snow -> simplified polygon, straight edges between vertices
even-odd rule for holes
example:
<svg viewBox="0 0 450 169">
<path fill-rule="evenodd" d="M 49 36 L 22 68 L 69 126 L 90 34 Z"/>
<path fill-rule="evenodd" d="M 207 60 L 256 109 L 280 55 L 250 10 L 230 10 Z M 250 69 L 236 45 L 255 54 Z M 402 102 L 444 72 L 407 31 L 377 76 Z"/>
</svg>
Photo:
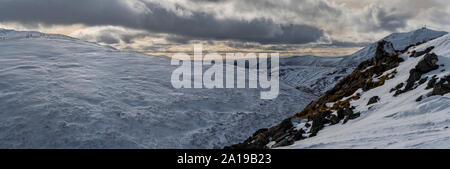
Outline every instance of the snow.
<svg viewBox="0 0 450 169">
<path fill-rule="evenodd" d="M 280 60 L 280 94 L 276 100 L 261 100 L 259 89 L 174 89 L 170 82 L 171 72 L 178 67 L 170 65 L 170 59 L 164 56 L 152 56 L 131 52 L 122 52 L 107 46 L 102 46 L 61 35 L 52 35 L 35 32 L 22 32 L 0 29 L 0 148 L 220 148 L 243 141 L 258 129 L 272 126 L 302 109 L 311 101 L 334 85 L 338 80 L 352 71 L 358 59 L 372 57 L 375 52 L 366 47 L 363 54 L 335 58 L 305 57 L 293 57 Z M 430 97 L 423 100 L 430 103 L 422 105 L 425 110 L 429 104 L 437 106 L 447 101 L 437 97 Z M 324 137 L 324 144 L 332 146 L 321 133 L 346 125 L 327 127 L 312 139 Z M 448 56 L 448 51 L 442 49 L 439 62 L 449 63 L 450 59 L 441 57 L 442 54 Z M 440 115 L 445 114 L 445 108 L 437 108 L 435 114 Z M 449 46 L 444 42 L 432 41 L 437 46 Z M 413 40 L 420 40 L 430 36 L 419 36 Z M 315 147 L 303 143 L 297 147 Z M 297 124 L 300 128 L 307 123 L 302 121 Z M 444 144 L 446 140 L 442 139 L 434 142 Z M 347 122 L 347 124 L 357 123 L 360 119 Z M 363 118 L 373 113 L 363 113 Z M 401 43 L 413 43 L 406 39 Z M 438 119 L 444 120 L 448 115 Z M 450 69 L 446 63 L 446 71 Z M 397 118 L 403 117 L 400 113 Z M 434 49 L 439 51 L 442 47 Z"/>
<path fill-rule="evenodd" d="M 305 56 L 296 56 L 280 60 L 280 80 L 303 91 L 314 94 L 318 96 L 327 91 L 336 84 L 339 80 L 352 72 L 357 65 L 366 60 L 372 58 L 375 54 L 377 43 L 373 43 L 351 55 L 339 57 L 327 57 Z M 393 53 L 393 50 L 404 50 L 407 46 L 415 44 L 419 42 L 428 41 L 447 34 L 447 32 L 437 31 L 426 29 L 420 29 L 414 31 L 403 33 L 394 33 L 382 39 L 391 42 L 393 45 L 394 49 L 390 48 L 388 52 Z"/>
<path fill-rule="evenodd" d="M 410 70 L 415 67 L 422 57 L 414 58 L 410 58 L 408 54 L 404 54 L 400 56 L 406 60 L 396 68 L 398 72 L 393 79 L 387 80 L 384 85 L 365 92 L 359 91 L 354 93 L 361 93 L 361 99 L 350 102 L 352 106 L 356 106 L 355 112 L 361 112 L 361 116 L 354 120 L 349 121 L 344 125 L 339 124 L 326 127 L 319 132 L 317 136 L 296 142 L 294 145 L 282 148 L 292 148 L 296 149 L 301 148 L 450 148 L 450 115 L 450 93 L 443 96 L 435 96 L 427 97 L 431 90 L 425 90 L 426 83 L 419 86 L 415 89 L 395 97 L 389 91 L 399 83 L 404 82 L 408 79 Z M 444 64 L 445 66 L 424 75 L 430 78 L 434 75 L 441 77 L 449 75 L 450 61 L 450 36 L 449 34 L 409 50 L 414 50 L 421 51 L 430 46 L 436 46 L 432 51 L 438 55 L 439 60 L 438 64 Z M 380 96 L 380 102 L 367 106 L 368 100 L 374 96 Z M 416 102 L 417 98 L 422 95 L 425 97 L 422 101 Z M 442 68 L 446 71 L 441 72 Z"/>
<path fill-rule="evenodd" d="M 271 126 L 302 108 L 315 96 L 298 90 L 281 82 L 279 98 L 272 100 L 261 100 L 259 89 L 173 89 L 170 80 L 172 71 L 178 67 L 170 65 L 170 59 L 164 56 L 152 56 L 130 52 L 123 52 L 110 48 L 59 35 L 37 34 L 30 37 L 31 32 L 19 32 L 8 30 L 1 30 L 0 36 L 7 37 L 0 41 L 0 148 L 219 148 L 242 141 L 258 129 Z"/>
<path fill-rule="evenodd" d="M 423 28 L 414 31 L 402 33 L 394 33 L 381 39 L 392 43 L 395 50 L 404 50 L 407 46 L 411 45 L 415 45 L 415 44 L 420 42 L 427 41 L 440 37 L 448 33 L 447 32 L 431 30 L 432 29 Z M 340 62 L 341 65 L 347 65 L 356 66 L 363 61 L 367 60 L 373 57 L 376 51 L 377 43 L 373 43 L 351 55 L 343 57 L 343 58 Z"/>
</svg>

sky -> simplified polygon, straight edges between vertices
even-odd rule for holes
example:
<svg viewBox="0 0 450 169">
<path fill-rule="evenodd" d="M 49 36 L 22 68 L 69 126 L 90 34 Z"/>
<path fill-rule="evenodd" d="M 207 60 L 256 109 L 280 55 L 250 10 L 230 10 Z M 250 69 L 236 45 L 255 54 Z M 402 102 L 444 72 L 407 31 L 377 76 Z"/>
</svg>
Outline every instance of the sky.
<svg viewBox="0 0 450 169">
<path fill-rule="evenodd" d="M 450 31 L 450 1 L 446 0 L 339 0 L 0 0 L 0 28 L 19 30 L 29 30 L 67 35 L 84 40 L 114 47 L 121 50 L 135 51 L 157 55 L 166 55 L 170 56 L 178 52 L 192 53 L 194 44 L 203 44 L 204 52 L 216 52 L 220 54 L 231 52 L 276 52 L 283 56 L 315 55 L 320 56 L 341 56 L 353 53 L 369 43 L 374 42 L 394 32 L 412 31 L 425 25 L 429 28 L 437 30 Z"/>
</svg>

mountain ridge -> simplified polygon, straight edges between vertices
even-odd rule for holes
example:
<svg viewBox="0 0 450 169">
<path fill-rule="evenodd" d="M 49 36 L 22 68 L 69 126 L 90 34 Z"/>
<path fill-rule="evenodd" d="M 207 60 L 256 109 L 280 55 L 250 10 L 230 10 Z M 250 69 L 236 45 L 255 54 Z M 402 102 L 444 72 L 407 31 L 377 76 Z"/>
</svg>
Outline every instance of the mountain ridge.
<svg viewBox="0 0 450 169">
<path fill-rule="evenodd" d="M 351 137 L 359 136 L 358 140 L 370 139 L 370 135 L 354 133 L 360 130 L 367 132 L 379 131 L 372 127 L 363 125 L 379 123 L 383 124 L 382 120 L 390 122 L 400 119 L 405 126 L 409 126 L 409 120 L 417 115 L 424 116 L 428 113 L 439 114 L 440 120 L 445 120 L 449 110 L 449 106 L 450 78 L 448 68 L 450 53 L 448 49 L 450 45 L 448 34 L 430 41 L 423 41 L 412 45 L 408 45 L 406 49 L 399 51 L 394 49 L 394 45 L 390 42 L 382 40 L 377 43 L 376 51 L 374 57 L 359 64 L 357 69 L 343 79 L 333 88 L 311 103 L 304 109 L 293 116 L 284 120 L 274 127 L 259 130 L 241 144 L 237 144 L 225 148 L 274 148 L 294 145 L 290 148 L 309 148 L 332 147 L 336 148 L 343 147 L 348 148 L 377 146 L 373 148 L 380 148 L 382 139 L 372 139 L 375 141 L 361 141 L 361 143 L 347 144 L 345 142 L 333 143 L 334 137 L 338 137 L 342 140 L 347 140 Z M 449 120 L 439 123 L 441 127 L 437 132 L 441 133 L 432 135 L 442 140 L 450 134 L 447 129 L 449 124 Z M 448 146 L 443 144 L 427 144 L 421 141 L 419 136 L 424 133 L 419 132 L 416 137 L 412 138 L 408 146 L 425 145 L 433 147 Z M 441 109 L 423 109 L 418 106 L 425 105 L 416 102 L 420 102 L 425 98 L 432 101 L 438 101 L 439 104 L 431 104 Z M 433 125 L 425 125 L 434 121 L 429 121 L 422 124 L 420 119 L 413 122 L 424 126 L 420 129 L 433 133 L 437 133 Z M 399 130 L 383 131 L 383 133 L 400 132 L 398 139 L 404 139 L 404 133 L 414 133 L 414 129 L 406 129 Z M 390 108 L 396 106 L 404 100 L 408 100 L 409 108 L 388 110 Z M 366 120 L 368 116 L 380 118 L 375 121 Z M 358 127 L 352 128 L 353 119 L 355 124 L 363 120 Z M 393 147 L 407 147 L 401 144 L 392 144 Z M 411 99 L 411 95 L 418 93 L 417 99 Z M 405 117 L 391 118 L 403 113 Z M 415 115 L 407 115 L 409 111 L 413 111 Z M 322 130 L 333 128 L 328 130 L 321 136 Z M 346 131 L 340 126 L 345 126 Z M 395 84 L 402 81 L 406 81 L 399 84 Z M 376 92 L 380 89 L 384 92 Z M 397 95 L 407 95 L 408 97 Z M 434 75 L 428 74 L 434 72 Z M 397 90 L 401 92 L 392 92 Z M 372 107 L 374 103 L 376 108 Z M 408 85 L 400 85 L 406 83 Z M 389 126 L 381 127 L 388 128 Z"/>
<path fill-rule="evenodd" d="M 225 145 L 235 144 L 246 138 L 259 128 L 272 126 L 282 120 L 291 116 L 290 112 L 301 110 L 311 101 L 322 94 L 322 90 L 331 87 L 339 80 L 351 72 L 353 68 L 348 66 L 338 67 L 303 66 L 293 62 L 280 68 L 285 78 L 280 81 L 280 96 L 272 101 L 259 100 L 259 90 L 177 90 L 170 87 L 170 73 L 176 68 L 170 65 L 170 58 L 140 54 L 136 52 L 125 52 L 73 38 L 55 35 L 54 38 L 45 34 L 24 32 L 17 33 L 13 31 L 8 33 L 12 38 L 0 41 L 0 79 L 0 118 L 0 147 L 17 148 L 221 148 Z M 290 81 L 305 81 L 302 86 L 291 85 Z M 315 84 L 320 90 L 310 90 L 309 84 Z"/>
</svg>

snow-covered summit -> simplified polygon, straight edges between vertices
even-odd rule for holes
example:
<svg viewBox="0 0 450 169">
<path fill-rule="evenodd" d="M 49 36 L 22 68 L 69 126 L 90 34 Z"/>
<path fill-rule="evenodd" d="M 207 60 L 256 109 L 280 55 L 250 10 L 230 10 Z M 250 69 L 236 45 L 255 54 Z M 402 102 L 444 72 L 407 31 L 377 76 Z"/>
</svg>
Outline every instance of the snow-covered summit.
<svg viewBox="0 0 450 169">
<path fill-rule="evenodd" d="M 393 33 L 381 39 L 380 41 L 384 40 L 389 42 L 393 44 L 394 49 L 399 51 L 404 49 L 409 46 L 412 45 L 437 38 L 447 34 L 447 32 L 433 30 L 425 28 L 420 29 L 409 32 L 399 33 Z M 374 56 L 377 47 L 377 43 L 375 42 L 360 50 L 353 54 L 344 57 L 339 64 L 344 65 L 355 66 L 363 61 L 368 59 Z"/>
<path fill-rule="evenodd" d="M 297 142 L 293 145 L 285 148 L 450 148 L 450 84 L 450 35 L 444 35 L 444 36 L 421 45 L 410 48 L 408 51 L 399 56 L 405 60 L 398 67 L 386 72 L 391 72 L 396 71 L 394 78 L 386 80 L 382 86 L 366 91 L 359 91 L 354 94 L 360 93 L 359 99 L 351 100 L 350 105 L 355 107 L 354 112 L 361 112 L 360 117 L 350 121 L 344 125 L 339 124 L 326 127 L 314 137 Z M 424 64 L 429 66 L 428 72 L 420 72 L 421 75 L 414 79 L 415 74 Z M 430 62 L 426 63 L 427 57 L 431 57 L 433 54 L 437 55 L 437 61 L 434 68 Z M 414 53 L 421 51 L 426 51 L 431 48 L 432 50 L 417 57 L 412 57 Z M 412 83 L 412 87 L 408 89 L 408 83 Z"/>
<path fill-rule="evenodd" d="M 17 31 L 13 30 L 5 29 L 0 28 L 0 40 L 7 40 L 24 39 L 37 38 L 56 39 L 61 39 L 74 40 L 76 39 L 68 36 L 57 34 L 49 34 L 33 31 Z"/>
<path fill-rule="evenodd" d="M 389 41 L 379 41 L 375 50 L 376 55 L 371 59 L 361 63 L 357 69 L 340 81 L 334 87 L 312 102 L 300 112 L 271 128 L 258 130 L 255 134 L 243 143 L 233 146 L 239 148 L 378 148 L 450 148 L 450 35 L 445 35 L 436 39 L 409 47 L 405 50 L 392 53 L 385 47 L 392 45 Z"/>
<path fill-rule="evenodd" d="M 280 79 L 292 86 L 304 91 L 319 95 L 328 90 L 342 78 L 350 73 L 362 62 L 371 58 L 375 55 L 378 42 L 375 42 L 351 55 L 339 57 L 328 57 L 306 56 L 298 56 L 281 59 L 280 62 L 281 68 Z M 387 52 L 392 53 L 395 51 L 403 50 L 405 47 L 440 37 L 448 33 L 424 28 L 413 31 L 404 33 L 394 33 L 378 41 L 385 41 L 390 42 L 388 47 Z"/>
</svg>

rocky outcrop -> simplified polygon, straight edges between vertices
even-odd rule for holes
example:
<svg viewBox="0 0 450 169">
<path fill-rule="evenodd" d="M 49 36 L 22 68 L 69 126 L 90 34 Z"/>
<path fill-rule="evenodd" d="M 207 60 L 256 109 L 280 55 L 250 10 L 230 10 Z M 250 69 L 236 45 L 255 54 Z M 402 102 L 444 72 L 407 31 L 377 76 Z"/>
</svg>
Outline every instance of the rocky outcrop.
<svg viewBox="0 0 450 169">
<path fill-rule="evenodd" d="M 438 58 L 436 54 L 432 53 L 430 54 L 426 54 L 422 60 L 416 65 L 415 70 L 423 74 L 439 68 L 439 65 L 435 64 L 438 62 Z"/>
<path fill-rule="evenodd" d="M 291 142 L 296 141 L 303 139 L 302 133 L 305 131 L 301 131 L 293 132 L 293 125 L 290 118 L 283 120 L 283 122 L 275 126 L 268 129 L 260 129 L 256 132 L 252 136 L 242 143 L 229 146 L 225 147 L 225 149 L 258 149 L 269 148 L 265 146 L 273 139 L 277 143 L 273 146 L 284 146 Z"/>
<path fill-rule="evenodd" d="M 374 97 L 370 98 L 367 104 L 368 105 L 370 105 L 378 102 L 380 99 L 378 96 L 372 96 Z"/>
<path fill-rule="evenodd" d="M 435 70 L 439 68 L 439 65 L 435 64 L 438 62 L 438 58 L 436 54 L 432 53 L 427 53 L 419 63 L 414 68 L 410 70 L 410 75 L 407 81 L 406 80 L 406 85 L 404 89 L 402 90 L 397 90 L 394 96 L 396 96 L 414 89 L 416 86 L 416 82 L 419 81 L 418 85 L 425 83 L 426 79 L 425 80 L 421 79 L 422 75 L 431 71 Z"/>
<path fill-rule="evenodd" d="M 434 49 L 434 46 L 431 46 L 429 47 L 423 51 L 418 52 L 414 51 L 413 50 L 410 56 L 411 57 L 418 57 L 428 53 L 433 49 Z"/>
<path fill-rule="evenodd" d="M 432 97 L 434 95 L 440 95 L 442 96 L 450 92 L 450 75 L 447 75 L 439 80 L 439 82 L 435 84 L 431 93 Z"/>
<path fill-rule="evenodd" d="M 268 129 L 261 129 L 242 143 L 230 146 L 225 148 L 233 148 L 242 149 L 255 148 L 260 149 L 291 145 L 296 141 L 315 136 L 327 125 L 336 125 L 340 123 L 344 124 L 351 120 L 359 117 L 361 113 L 353 111 L 355 107 L 351 107 L 350 101 L 360 99 L 360 94 L 355 92 L 359 89 L 367 91 L 377 87 L 383 85 L 385 81 L 394 77 L 397 72 L 396 70 L 385 74 L 385 72 L 393 69 L 399 65 L 402 60 L 395 51 L 390 42 L 384 41 L 379 41 L 376 49 L 375 56 L 368 60 L 363 62 L 349 75 L 338 82 L 332 89 L 328 91 L 316 100 L 312 102 L 301 111 L 277 125 Z M 298 119 L 303 119 L 304 128 L 307 128 L 308 130 L 299 129 L 292 122 Z M 270 143 L 271 147 L 266 147 Z M 329 106 L 328 103 L 334 103 Z"/>
</svg>

